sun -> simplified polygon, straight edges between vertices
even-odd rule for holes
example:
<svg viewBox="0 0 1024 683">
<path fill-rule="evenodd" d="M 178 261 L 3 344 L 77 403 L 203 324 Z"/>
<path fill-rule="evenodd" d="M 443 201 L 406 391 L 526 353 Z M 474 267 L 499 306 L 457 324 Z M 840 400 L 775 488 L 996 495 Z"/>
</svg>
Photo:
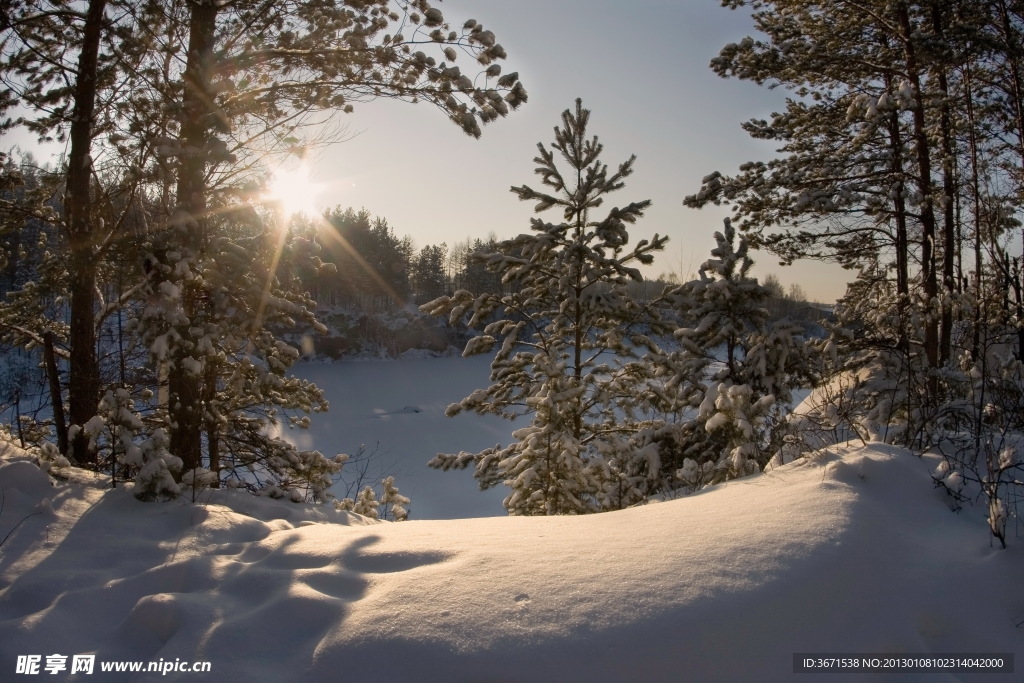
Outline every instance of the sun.
<svg viewBox="0 0 1024 683">
<path fill-rule="evenodd" d="M 310 169 L 306 164 L 300 166 L 288 169 L 281 167 L 274 172 L 268 186 L 268 192 L 265 198 L 268 202 L 276 206 L 287 219 L 301 213 L 311 217 L 316 215 L 318 209 L 315 202 L 319 186 L 310 180 Z"/>
</svg>

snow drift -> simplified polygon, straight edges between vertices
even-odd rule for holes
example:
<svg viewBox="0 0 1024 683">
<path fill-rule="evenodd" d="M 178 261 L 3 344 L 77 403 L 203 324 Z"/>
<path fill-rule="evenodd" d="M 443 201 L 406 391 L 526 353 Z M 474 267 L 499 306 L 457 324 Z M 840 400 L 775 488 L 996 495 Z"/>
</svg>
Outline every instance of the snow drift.
<svg viewBox="0 0 1024 683">
<path fill-rule="evenodd" d="M 18 654 L 96 654 L 96 661 L 210 661 L 211 673 L 66 675 L 61 680 L 318 681 L 355 680 L 620 680 L 771 681 L 792 679 L 794 652 L 1009 653 L 1024 651 L 1024 595 L 1014 588 L 1024 565 L 1019 541 L 1004 552 L 990 547 L 982 509 L 954 513 L 928 480 L 931 463 L 892 447 L 874 444 L 864 447 L 834 447 L 782 467 L 677 500 L 599 515 L 549 518 L 494 518 L 376 523 L 328 508 L 292 505 L 230 491 L 204 492 L 195 503 L 141 504 L 128 491 L 104 489 L 102 480 L 80 472 L 54 483 L 9 445 L 0 466 L 4 505 L 0 518 L 0 677 L 13 681 Z M 920 680 L 1011 680 L 1014 675 L 946 674 Z M 841 680 L 909 680 L 896 674 L 846 674 Z"/>
</svg>

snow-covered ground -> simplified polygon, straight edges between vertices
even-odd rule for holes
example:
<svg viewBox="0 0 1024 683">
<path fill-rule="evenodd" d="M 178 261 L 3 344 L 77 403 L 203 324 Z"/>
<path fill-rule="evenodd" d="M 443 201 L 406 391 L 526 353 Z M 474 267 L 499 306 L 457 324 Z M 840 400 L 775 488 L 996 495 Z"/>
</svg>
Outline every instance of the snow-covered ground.
<svg viewBox="0 0 1024 683">
<path fill-rule="evenodd" d="M 1017 588 L 1024 565 L 1024 539 L 1013 535 L 1005 552 L 990 544 L 983 505 L 954 512 L 929 479 L 936 462 L 881 444 L 830 447 L 809 458 L 682 499 L 601 515 L 553 518 L 501 518 L 504 489 L 480 493 L 469 472 L 443 473 L 425 467 L 437 451 L 475 450 L 508 440 L 517 423 L 472 415 L 444 418 L 444 407 L 487 383 L 488 357 L 301 364 L 296 372 L 325 387 L 332 412 L 315 417 L 312 431 L 287 433 L 300 444 L 330 454 L 378 445 L 379 473 L 395 474 L 402 492 L 413 498 L 413 522 L 377 523 L 324 506 L 295 505 L 232 491 L 205 491 L 198 500 L 146 505 L 84 472 L 51 481 L 15 447 L 0 442 L 0 681 L 51 680 L 311 681 L 384 680 L 569 681 L 1020 680 L 1020 660 L 1015 674 L 793 674 L 794 653 L 886 653 L 896 655 L 958 653 L 1024 654 L 1024 594 Z M 109 673 L 103 664 L 156 662 L 159 668 L 209 661 L 210 673 Z M 49 655 L 94 655 L 94 674 L 45 673 Z M 19 656 L 38 655 L 40 675 L 18 674 Z"/>
<path fill-rule="evenodd" d="M 310 430 L 288 432 L 284 435 L 302 448 L 314 448 L 329 456 L 339 453 L 354 454 L 361 444 L 378 454 L 371 472 L 376 477 L 367 483 L 379 485 L 382 476 L 393 475 L 401 493 L 411 498 L 410 519 L 443 519 L 505 515 L 502 501 L 509 491 L 503 487 L 481 492 L 472 476 L 472 471 L 444 472 L 427 467 L 427 462 L 440 452 L 479 451 L 498 443 L 507 444 L 514 430 L 527 424 L 523 421 L 511 422 L 497 417 L 463 414 L 450 419 L 443 414 L 447 406 L 488 385 L 490 356 L 478 356 L 466 359 L 458 357 L 412 358 L 383 361 L 306 362 L 293 367 L 294 375 L 314 382 L 323 389 L 330 404 L 330 412 L 313 416 Z M 344 490 L 335 490 L 336 495 L 343 496 Z"/>
<path fill-rule="evenodd" d="M 489 386 L 490 354 L 469 357 L 417 357 L 411 353 L 400 360 L 364 360 L 333 362 L 303 362 L 291 368 L 294 375 L 315 382 L 324 392 L 330 404 L 329 413 L 312 415 L 310 429 L 289 431 L 282 435 L 302 448 L 314 448 L 329 456 L 339 453 L 354 454 L 361 445 L 377 454 L 368 474 L 372 475 L 367 483 L 378 485 L 384 476 L 393 475 L 402 494 L 411 497 L 411 519 L 447 519 L 506 515 L 501 501 L 510 493 L 506 486 L 480 492 L 471 470 L 442 472 L 426 465 L 437 453 L 477 452 L 496 444 L 509 444 L 513 430 L 528 425 L 528 417 L 513 422 L 490 415 L 463 413 L 450 419 L 443 413 L 449 404 L 459 402 L 475 390 Z M 810 393 L 806 390 L 795 391 L 797 404 Z M 346 494 L 341 484 L 332 491 L 341 498 Z"/>
<path fill-rule="evenodd" d="M 553 518 L 491 518 L 374 523 L 324 507 L 298 506 L 232 491 L 205 492 L 197 502 L 139 503 L 126 490 L 110 490 L 83 472 L 55 484 L 7 444 L 0 465 L 4 503 L 0 521 L 0 680 L 280 681 L 679 681 L 1019 681 L 1024 643 L 1023 543 L 1015 537 L 1007 551 L 992 548 L 980 508 L 953 513 L 928 478 L 934 463 L 877 443 L 866 447 L 837 447 L 777 469 L 685 498 L 602 515 Z M 793 674 L 793 653 L 966 653 L 1016 653 L 1017 674 Z M 16 675 L 18 655 L 55 655 L 95 654 L 94 675 Z M 210 662 L 210 673 L 103 674 L 104 662 Z"/>
</svg>

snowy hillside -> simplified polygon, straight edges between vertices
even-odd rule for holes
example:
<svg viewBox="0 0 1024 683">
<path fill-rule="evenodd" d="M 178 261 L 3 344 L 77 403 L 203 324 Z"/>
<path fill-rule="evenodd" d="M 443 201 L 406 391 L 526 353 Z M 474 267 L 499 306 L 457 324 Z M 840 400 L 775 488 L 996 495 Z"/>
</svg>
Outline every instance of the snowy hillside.
<svg viewBox="0 0 1024 683">
<path fill-rule="evenodd" d="M 95 654 L 96 675 L 41 675 L 50 680 L 313 681 L 381 680 L 598 681 L 653 680 L 731 681 L 836 680 L 1020 680 L 1012 674 L 905 674 L 793 675 L 793 653 L 1009 653 L 1024 654 L 1024 596 L 1015 587 L 1024 568 L 1024 546 L 1016 539 L 1005 552 L 991 547 L 982 511 L 968 508 L 955 515 L 929 481 L 929 463 L 898 449 L 875 444 L 865 448 L 840 448 L 683 499 L 599 515 L 550 518 L 497 518 L 374 523 L 326 508 L 296 506 L 231 492 L 204 493 L 199 503 L 140 504 L 126 490 L 107 490 L 81 472 L 55 484 L 8 445 L 0 469 L 4 506 L 0 518 L 0 680 L 33 680 L 15 673 L 18 655 L 53 655 Z M 99 674 L 102 662 L 185 662 L 210 661 L 210 673 Z"/>
</svg>

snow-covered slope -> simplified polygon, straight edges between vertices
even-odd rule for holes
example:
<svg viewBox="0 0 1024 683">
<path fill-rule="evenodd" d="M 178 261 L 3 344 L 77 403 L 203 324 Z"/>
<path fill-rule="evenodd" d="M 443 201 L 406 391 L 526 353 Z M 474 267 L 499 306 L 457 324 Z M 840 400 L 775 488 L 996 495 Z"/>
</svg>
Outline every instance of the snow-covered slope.
<svg viewBox="0 0 1024 683">
<path fill-rule="evenodd" d="M 1024 558 L 1018 538 L 1006 552 L 990 547 L 981 511 L 952 512 L 927 478 L 930 464 L 903 451 L 875 444 L 865 448 L 840 448 L 686 498 L 603 515 L 553 518 L 493 518 L 375 523 L 329 509 L 290 505 L 231 492 L 205 493 L 197 503 L 143 504 L 82 474 L 55 485 L 10 447 L 0 470 L 5 505 L 0 516 L 0 546 L 0 680 L 30 680 L 15 673 L 18 654 L 96 654 L 96 660 L 210 661 L 211 673 L 45 675 L 53 680 L 316 681 L 378 680 L 599 681 L 652 680 L 735 681 L 818 680 L 818 675 L 793 675 L 794 652 L 1024 653 L 1024 594 L 1018 589 Z M 820 680 L 1019 680 L 1018 675 L 921 674 L 824 674 Z"/>
</svg>

